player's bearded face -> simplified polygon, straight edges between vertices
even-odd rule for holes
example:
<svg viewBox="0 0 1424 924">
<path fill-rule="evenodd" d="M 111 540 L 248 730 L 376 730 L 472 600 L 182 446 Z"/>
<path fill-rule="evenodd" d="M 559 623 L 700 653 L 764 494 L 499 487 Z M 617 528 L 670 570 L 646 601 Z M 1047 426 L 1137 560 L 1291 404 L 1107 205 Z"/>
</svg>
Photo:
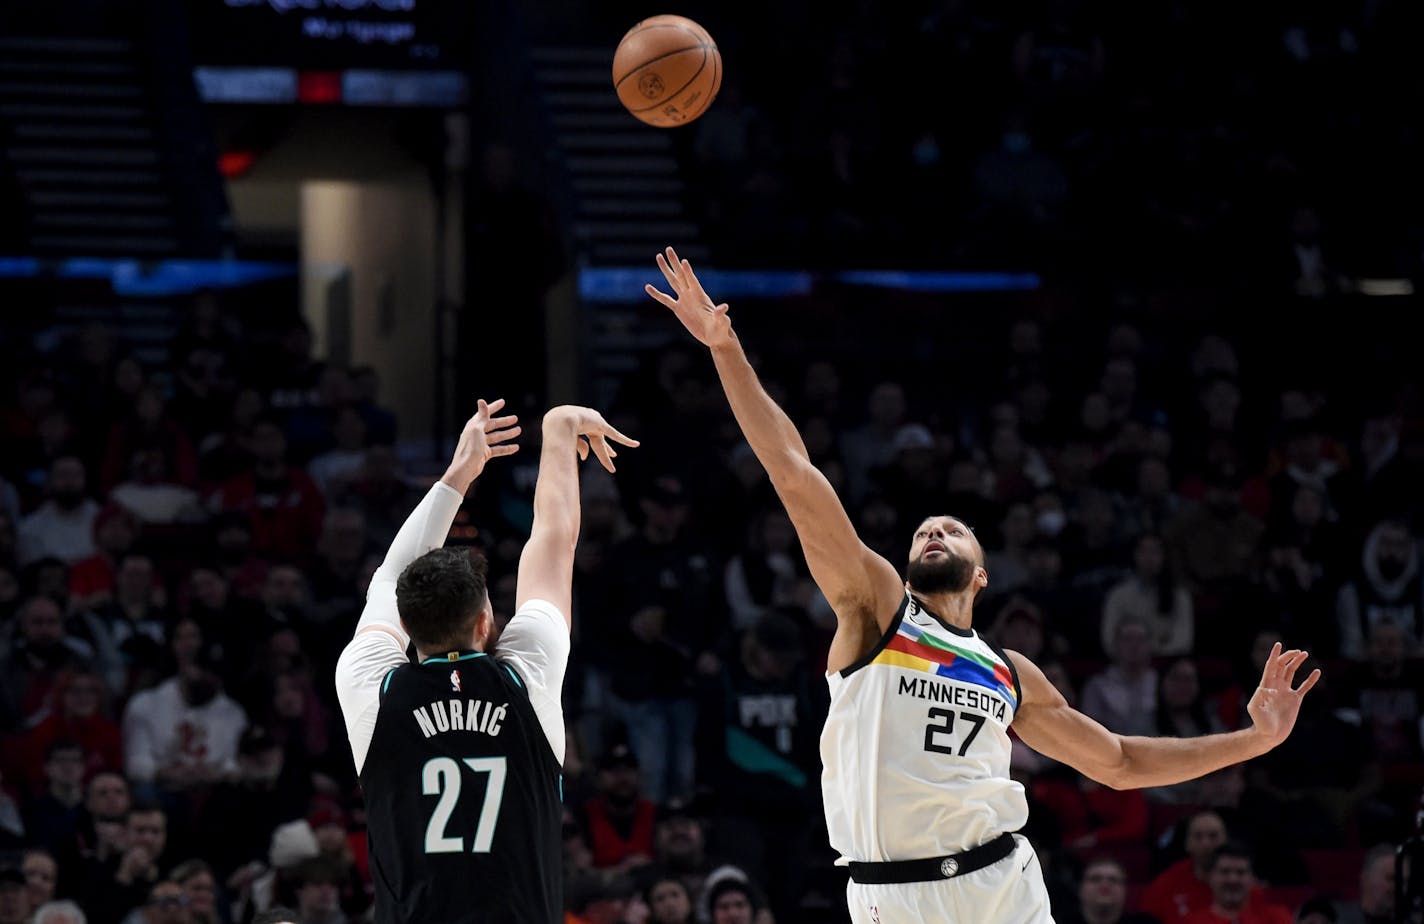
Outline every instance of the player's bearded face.
<svg viewBox="0 0 1424 924">
<path fill-rule="evenodd" d="M 975 574 L 976 562 L 959 555 L 951 550 L 946 550 L 941 556 L 927 561 L 923 555 L 910 562 L 907 571 L 907 579 L 912 589 L 921 593 L 932 594 L 963 591 L 968 588 Z"/>
</svg>

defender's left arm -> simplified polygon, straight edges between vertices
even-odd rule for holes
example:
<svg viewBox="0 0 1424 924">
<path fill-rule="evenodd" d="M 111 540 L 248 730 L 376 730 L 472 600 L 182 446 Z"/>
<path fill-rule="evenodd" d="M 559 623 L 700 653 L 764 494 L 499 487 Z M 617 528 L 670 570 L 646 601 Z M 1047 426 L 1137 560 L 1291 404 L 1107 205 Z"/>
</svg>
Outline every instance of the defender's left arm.
<svg viewBox="0 0 1424 924">
<path fill-rule="evenodd" d="M 1262 681 L 1247 707 L 1253 726 L 1239 731 L 1185 739 L 1124 736 L 1111 732 L 1095 720 L 1072 708 L 1037 666 L 1016 651 L 1007 652 L 1018 672 L 1023 700 L 1011 726 L 1027 745 L 1047 756 L 1073 767 L 1089 778 L 1117 790 L 1177 784 L 1262 755 L 1283 742 L 1295 724 L 1302 698 L 1320 679 L 1318 668 L 1298 687 L 1292 688 L 1295 672 L 1308 657 L 1308 652 L 1296 650 L 1283 651 L 1277 642 L 1264 667 Z"/>
</svg>

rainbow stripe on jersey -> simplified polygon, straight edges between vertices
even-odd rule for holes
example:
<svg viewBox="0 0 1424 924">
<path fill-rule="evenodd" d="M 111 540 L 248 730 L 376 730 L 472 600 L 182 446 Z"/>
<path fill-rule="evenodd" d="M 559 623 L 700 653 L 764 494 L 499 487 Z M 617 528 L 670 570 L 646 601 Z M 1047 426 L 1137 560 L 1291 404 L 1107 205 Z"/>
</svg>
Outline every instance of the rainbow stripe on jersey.
<svg viewBox="0 0 1424 924">
<path fill-rule="evenodd" d="M 1018 708 L 1011 671 L 1006 665 L 994 657 L 962 647 L 924 631 L 909 620 L 902 619 L 897 632 L 870 663 L 902 667 L 984 687 L 997 693 L 1013 708 Z"/>
</svg>

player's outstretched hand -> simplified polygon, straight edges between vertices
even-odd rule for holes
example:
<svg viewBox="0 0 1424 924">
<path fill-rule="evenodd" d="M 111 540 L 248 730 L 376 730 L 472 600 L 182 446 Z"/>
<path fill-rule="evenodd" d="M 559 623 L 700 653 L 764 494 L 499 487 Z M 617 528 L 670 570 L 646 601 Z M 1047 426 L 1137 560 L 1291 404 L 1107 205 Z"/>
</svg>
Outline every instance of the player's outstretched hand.
<svg viewBox="0 0 1424 924">
<path fill-rule="evenodd" d="M 640 442 L 623 434 L 606 421 L 598 411 L 585 407 L 573 405 L 561 405 L 550 410 L 545 417 L 546 434 L 550 426 L 571 426 L 573 432 L 578 438 L 576 446 L 580 460 L 586 460 L 591 450 L 608 472 L 616 471 L 613 461 L 618 452 L 607 442 L 612 441 L 628 447 L 638 448 Z"/>
<path fill-rule="evenodd" d="M 1261 682 L 1248 704 L 1248 713 L 1257 732 L 1264 736 L 1270 747 L 1276 747 L 1288 737 L 1296 721 L 1303 697 L 1320 679 L 1321 671 L 1317 668 L 1297 687 L 1293 687 L 1296 671 L 1309 657 L 1308 651 L 1294 650 L 1282 651 L 1281 644 L 1277 641 L 1266 661 Z"/>
<path fill-rule="evenodd" d="M 505 407 L 505 400 L 501 398 L 488 403 L 483 399 L 479 399 L 477 413 L 465 424 L 449 467 L 442 480 L 463 494 L 480 474 L 488 461 L 495 457 L 511 455 L 518 450 L 518 445 L 512 442 L 521 432 L 516 415 L 494 416 Z"/>
<path fill-rule="evenodd" d="M 673 311 L 686 328 L 704 345 L 714 349 L 733 340 L 727 304 L 715 305 L 701 285 L 687 260 L 678 258 L 674 249 L 670 245 L 664 254 L 656 255 L 657 265 L 667 280 L 674 294 L 670 295 L 649 284 L 644 288 L 651 297 Z"/>
</svg>

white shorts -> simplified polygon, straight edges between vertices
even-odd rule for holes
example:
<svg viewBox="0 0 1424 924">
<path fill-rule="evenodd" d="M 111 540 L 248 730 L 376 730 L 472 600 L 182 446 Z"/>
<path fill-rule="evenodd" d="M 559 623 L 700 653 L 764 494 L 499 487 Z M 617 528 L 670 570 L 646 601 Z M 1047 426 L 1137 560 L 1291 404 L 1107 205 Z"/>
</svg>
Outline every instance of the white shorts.
<svg viewBox="0 0 1424 924">
<path fill-rule="evenodd" d="M 977 871 L 947 880 L 898 884 L 861 884 L 851 881 L 847 887 L 847 899 L 851 920 L 857 924 L 1025 924 L 1052 924 L 1049 898 L 1035 851 L 1024 837 L 1014 835 L 1016 843 L 1014 852 L 998 862 Z"/>
</svg>

